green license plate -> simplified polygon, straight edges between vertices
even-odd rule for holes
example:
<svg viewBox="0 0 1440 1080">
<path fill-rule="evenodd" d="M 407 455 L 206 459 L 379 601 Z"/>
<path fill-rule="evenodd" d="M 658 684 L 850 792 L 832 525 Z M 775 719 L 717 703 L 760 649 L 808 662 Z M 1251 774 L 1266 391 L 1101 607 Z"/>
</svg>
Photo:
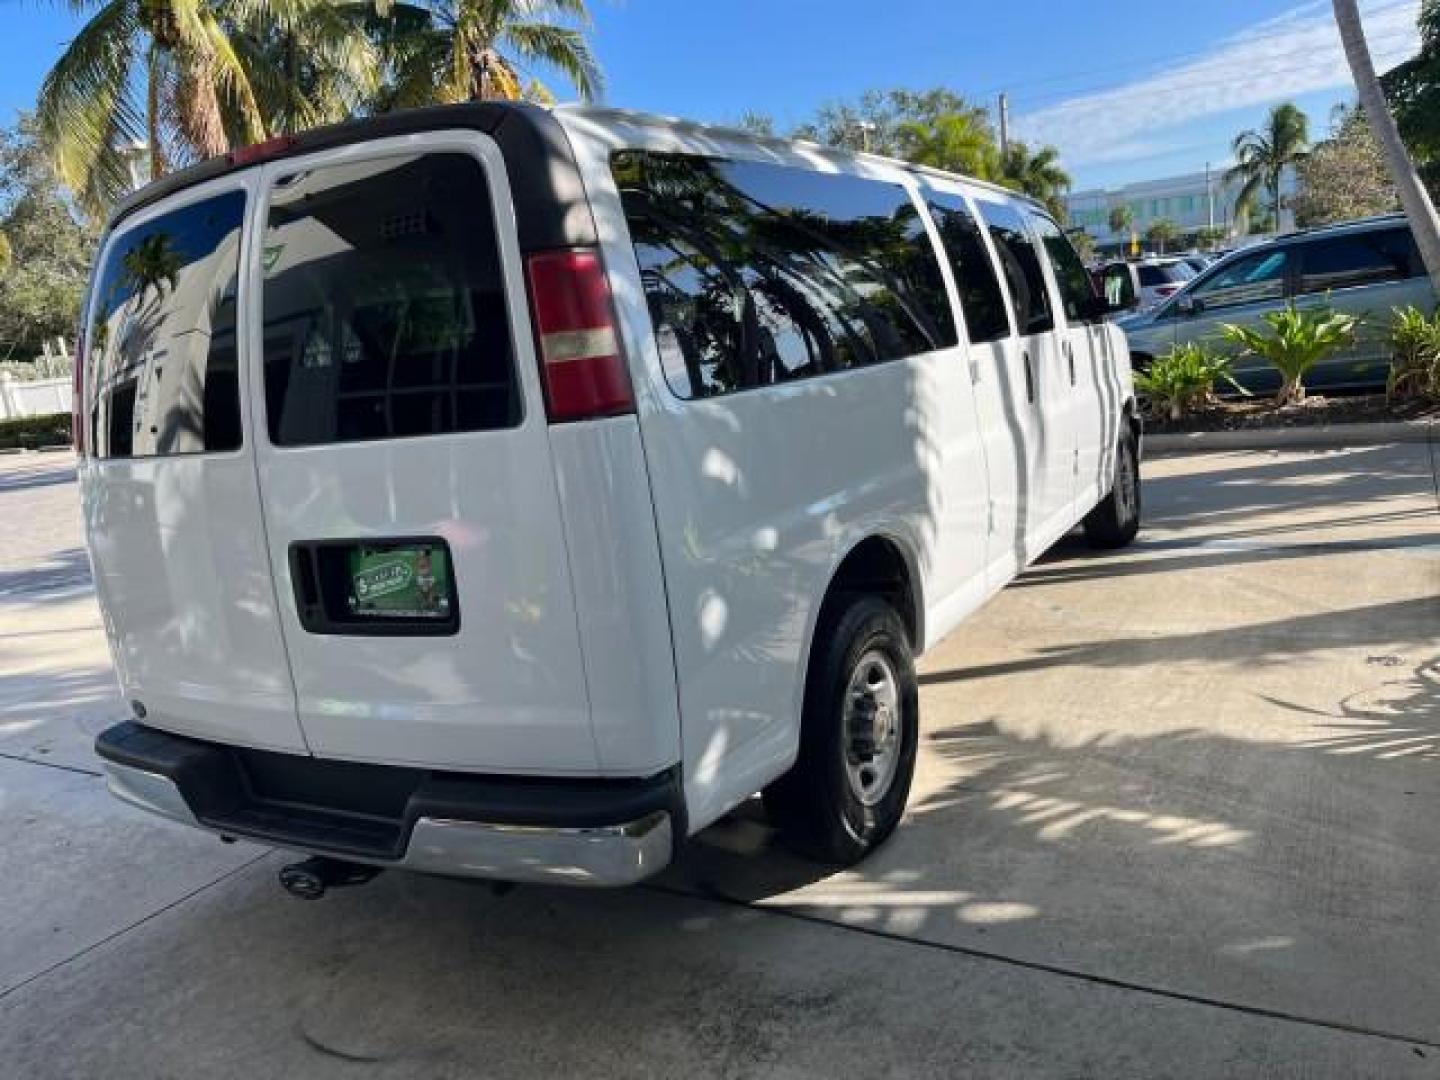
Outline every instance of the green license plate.
<svg viewBox="0 0 1440 1080">
<path fill-rule="evenodd" d="M 353 616 L 406 619 L 447 619 L 451 614 L 452 585 L 446 550 L 440 546 L 419 544 L 412 546 L 377 548 L 357 547 L 350 552 L 348 605 Z"/>
</svg>

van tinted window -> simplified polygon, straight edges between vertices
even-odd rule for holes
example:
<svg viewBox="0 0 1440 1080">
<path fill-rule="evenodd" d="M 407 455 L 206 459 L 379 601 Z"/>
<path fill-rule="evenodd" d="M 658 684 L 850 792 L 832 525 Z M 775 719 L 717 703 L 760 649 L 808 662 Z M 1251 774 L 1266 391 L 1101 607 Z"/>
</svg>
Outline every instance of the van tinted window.
<svg viewBox="0 0 1440 1080">
<path fill-rule="evenodd" d="M 991 342 L 1005 337 L 1010 331 L 1009 319 L 993 262 L 984 244 L 980 230 L 963 197 L 933 193 L 929 197 L 929 206 L 938 228 L 955 278 L 967 327 L 967 335 L 971 343 Z"/>
<path fill-rule="evenodd" d="M 1094 291 L 1090 275 L 1070 241 L 1050 217 L 1040 214 L 1032 214 L 1031 218 L 1049 257 L 1059 288 L 1060 297 L 1068 320 L 1073 323 L 1083 322 L 1094 318 Z"/>
<path fill-rule="evenodd" d="M 1145 287 L 1157 287 L 1172 284 L 1179 284 L 1192 279 L 1196 276 L 1190 264 L 1181 262 L 1162 264 L 1143 264 L 1138 265 L 1140 284 Z"/>
<path fill-rule="evenodd" d="M 1288 248 L 1267 248 L 1253 254 L 1237 258 L 1221 267 L 1205 281 L 1193 287 L 1190 293 L 1194 298 L 1203 302 L 1207 310 L 1253 303 L 1274 301 L 1284 297 L 1291 259 Z"/>
<path fill-rule="evenodd" d="M 273 192 L 263 250 L 264 367 L 268 429 L 275 445 L 300 445 L 493 429 L 517 425 L 521 418 L 502 274 L 487 184 L 481 166 L 473 157 L 459 153 L 396 157 L 297 172 L 281 179 Z"/>
<path fill-rule="evenodd" d="M 615 154 L 612 165 L 632 237 L 668 383 L 681 397 L 704 397 L 849 369 L 956 345 L 956 330 L 934 250 L 912 199 L 901 185 L 792 167 L 673 154 L 628 151 Z"/>
<path fill-rule="evenodd" d="M 1301 287 L 1302 292 L 1316 292 L 1396 281 L 1423 273 L 1415 242 L 1408 228 L 1372 231 L 1305 243 L 1298 248 L 1302 256 Z"/>
<path fill-rule="evenodd" d="M 245 201 L 243 192 L 232 192 L 182 207 L 122 233 L 109 247 L 96 282 L 87 339 L 89 383 L 97 388 L 89 418 L 90 444 L 99 457 L 147 456 L 234 450 L 242 445 L 235 326 L 238 255 Z"/>
<path fill-rule="evenodd" d="M 981 213 L 989 229 L 1000 259 L 1014 306 L 1020 335 L 1029 335 L 1047 332 L 1055 327 L 1050 298 L 1040 262 L 1040 256 L 1027 231 L 1021 214 L 1012 206 L 986 202 L 980 202 Z"/>
</svg>

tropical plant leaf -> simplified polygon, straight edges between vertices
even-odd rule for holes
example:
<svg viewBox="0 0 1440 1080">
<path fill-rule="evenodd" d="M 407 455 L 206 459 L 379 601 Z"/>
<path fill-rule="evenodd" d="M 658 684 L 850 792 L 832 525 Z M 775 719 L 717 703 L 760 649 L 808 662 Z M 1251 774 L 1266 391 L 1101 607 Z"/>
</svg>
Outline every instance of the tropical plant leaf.
<svg viewBox="0 0 1440 1080">
<path fill-rule="evenodd" d="M 143 112 L 133 96 L 132 74 L 137 58 L 137 42 L 140 26 L 135 0 L 110 0 L 83 26 L 44 79 L 37 101 L 36 118 L 38 133 L 58 176 L 93 214 L 102 214 L 106 206 L 129 186 L 129 172 L 116 144 L 140 141 L 146 133 Z"/>
</svg>

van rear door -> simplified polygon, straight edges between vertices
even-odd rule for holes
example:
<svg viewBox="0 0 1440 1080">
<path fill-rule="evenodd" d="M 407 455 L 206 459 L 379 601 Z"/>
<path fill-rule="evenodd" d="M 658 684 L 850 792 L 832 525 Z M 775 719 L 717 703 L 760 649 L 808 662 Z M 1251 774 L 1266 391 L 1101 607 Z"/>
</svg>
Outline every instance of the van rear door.
<svg viewBox="0 0 1440 1080">
<path fill-rule="evenodd" d="M 239 174 L 192 188 L 121 221 L 102 249 L 84 323 L 85 393 L 80 409 L 83 447 L 79 470 L 92 567 L 122 691 L 145 723 L 197 737 L 293 752 L 305 750 L 281 633 L 264 533 L 255 466 L 255 417 L 240 388 L 236 321 L 246 213 L 256 197 L 258 177 Z"/>
<path fill-rule="evenodd" d="M 270 551 L 303 730 L 317 756 L 464 769 L 560 774 L 594 772 L 597 765 L 549 436 L 531 338 L 512 203 L 502 153 L 489 136 L 469 131 L 425 133 L 378 140 L 268 164 L 256 227 L 249 319 L 264 331 L 251 387 L 257 415 L 257 459 Z"/>
</svg>

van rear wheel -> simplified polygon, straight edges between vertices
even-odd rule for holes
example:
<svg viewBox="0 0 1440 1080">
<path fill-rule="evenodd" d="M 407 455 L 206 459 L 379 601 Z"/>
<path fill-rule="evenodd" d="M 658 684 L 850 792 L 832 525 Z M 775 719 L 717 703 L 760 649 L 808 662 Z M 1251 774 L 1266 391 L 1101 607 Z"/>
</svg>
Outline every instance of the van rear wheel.
<svg viewBox="0 0 1440 1080">
<path fill-rule="evenodd" d="M 838 865 L 853 865 L 890 836 L 903 815 L 913 776 L 918 738 L 918 694 L 908 634 L 894 608 L 878 597 L 859 595 L 839 599 L 818 626 L 806 683 L 799 755 L 793 768 L 763 792 L 767 813 L 787 846 L 808 857 Z"/>
<path fill-rule="evenodd" d="M 1092 547 L 1110 549 L 1127 546 L 1138 533 L 1141 516 L 1141 485 L 1137 441 L 1133 431 L 1127 429 L 1118 442 L 1114 481 L 1111 491 L 1083 520 L 1087 540 Z"/>
</svg>

